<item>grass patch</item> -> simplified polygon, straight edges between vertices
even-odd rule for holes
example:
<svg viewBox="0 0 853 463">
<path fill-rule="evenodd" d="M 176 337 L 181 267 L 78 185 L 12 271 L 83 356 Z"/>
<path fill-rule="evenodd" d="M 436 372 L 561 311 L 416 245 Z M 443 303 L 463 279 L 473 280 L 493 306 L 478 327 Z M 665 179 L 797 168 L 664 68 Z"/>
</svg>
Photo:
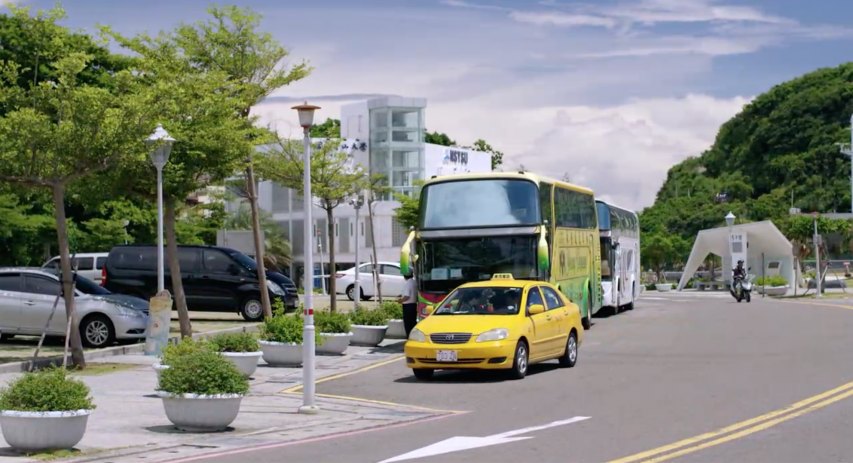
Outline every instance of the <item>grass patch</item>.
<svg viewBox="0 0 853 463">
<path fill-rule="evenodd" d="M 76 375 L 85 376 L 94 376 L 103 375 L 136 368 L 140 365 L 131 364 L 113 363 L 88 363 L 86 368 L 83 370 L 75 370 L 72 372 Z"/>
<path fill-rule="evenodd" d="M 84 453 L 79 450 L 73 449 L 69 450 L 63 449 L 30 454 L 24 454 L 27 456 L 34 459 L 41 461 L 51 461 L 70 458 L 80 456 Z"/>
</svg>

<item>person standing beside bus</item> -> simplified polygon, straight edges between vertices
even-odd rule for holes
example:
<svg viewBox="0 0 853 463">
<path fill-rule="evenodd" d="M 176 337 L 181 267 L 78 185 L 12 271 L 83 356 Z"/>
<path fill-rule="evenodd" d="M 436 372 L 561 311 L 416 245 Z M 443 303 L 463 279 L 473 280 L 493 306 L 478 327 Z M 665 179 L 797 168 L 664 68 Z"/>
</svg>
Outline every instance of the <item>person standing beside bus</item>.
<svg viewBox="0 0 853 463">
<path fill-rule="evenodd" d="M 417 319 L 417 288 L 416 283 L 411 272 L 404 274 L 405 282 L 402 296 L 399 298 L 398 302 L 402 304 L 404 326 L 405 328 L 407 338 L 416 325 Z"/>
</svg>

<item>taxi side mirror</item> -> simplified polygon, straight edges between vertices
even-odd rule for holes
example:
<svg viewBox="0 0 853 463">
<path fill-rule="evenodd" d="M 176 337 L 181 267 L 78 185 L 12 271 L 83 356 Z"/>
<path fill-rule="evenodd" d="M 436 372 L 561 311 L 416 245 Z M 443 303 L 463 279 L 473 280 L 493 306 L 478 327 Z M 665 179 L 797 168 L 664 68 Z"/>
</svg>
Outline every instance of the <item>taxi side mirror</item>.
<svg viewBox="0 0 853 463">
<path fill-rule="evenodd" d="M 423 314 L 427 316 L 431 315 L 434 312 L 435 308 L 435 307 L 431 305 L 426 305 L 423 310 Z"/>
<path fill-rule="evenodd" d="M 545 311 L 545 306 L 541 304 L 532 304 L 528 309 L 528 314 L 530 315 L 534 315 L 538 314 L 546 312 Z"/>
</svg>

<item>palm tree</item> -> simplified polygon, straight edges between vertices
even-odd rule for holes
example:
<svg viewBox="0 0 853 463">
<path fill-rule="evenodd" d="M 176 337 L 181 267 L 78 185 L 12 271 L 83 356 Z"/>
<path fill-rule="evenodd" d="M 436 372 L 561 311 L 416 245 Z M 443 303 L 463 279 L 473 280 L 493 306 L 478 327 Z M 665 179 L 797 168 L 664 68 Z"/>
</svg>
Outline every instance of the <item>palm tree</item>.
<svg viewBox="0 0 853 463">
<path fill-rule="evenodd" d="M 292 260 L 291 244 L 284 234 L 280 226 L 274 221 L 269 213 L 265 211 L 260 211 L 260 224 L 263 231 L 265 246 L 265 250 L 264 263 L 266 268 L 281 271 L 281 267 L 285 267 L 290 265 Z M 250 208 L 247 204 L 241 203 L 238 209 L 225 220 L 225 228 L 233 230 L 252 230 L 252 217 Z"/>
</svg>

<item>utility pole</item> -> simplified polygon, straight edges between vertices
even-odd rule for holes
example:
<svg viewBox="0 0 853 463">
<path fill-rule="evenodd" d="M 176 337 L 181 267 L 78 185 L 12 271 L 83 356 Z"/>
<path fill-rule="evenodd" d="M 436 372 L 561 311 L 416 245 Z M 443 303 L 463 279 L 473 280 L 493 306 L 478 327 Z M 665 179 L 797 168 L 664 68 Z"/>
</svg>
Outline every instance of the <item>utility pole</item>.
<svg viewBox="0 0 853 463">
<path fill-rule="evenodd" d="M 853 116 L 852 114 L 850 119 L 851 125 L 851 144 L 841 144 L 840 151 L 851 158 L 851 213 L 853 213 Z"/>
</svg>

